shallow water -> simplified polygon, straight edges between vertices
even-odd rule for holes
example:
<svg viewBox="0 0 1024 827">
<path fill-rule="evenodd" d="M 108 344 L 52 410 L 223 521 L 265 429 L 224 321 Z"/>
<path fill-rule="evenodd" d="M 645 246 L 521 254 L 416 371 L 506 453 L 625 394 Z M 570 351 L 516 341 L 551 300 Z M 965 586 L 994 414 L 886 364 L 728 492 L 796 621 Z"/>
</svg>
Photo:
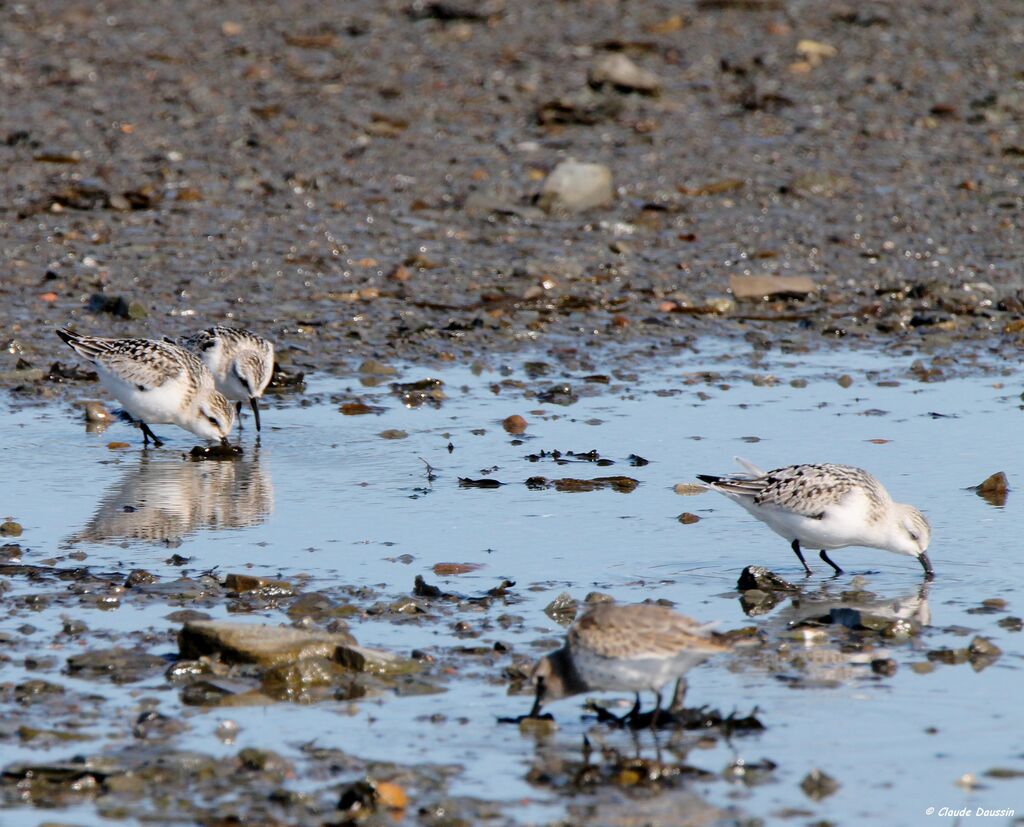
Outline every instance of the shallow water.
<svg viewBox="0 0 1024 827">
<path fill-rule="evenodd" d="M 9 483 L 1 510 L 23 524 L 23 562 L 127 571 L 138 568 L 172 579 L 184 569 L 165 562 L 174 553 L 190 558 L 184 570 L 258 573 L 304 583 L 306 591 L 368 585 L 387 597 L 410 592 L 416 574 L 451 591 L 479 595 L 505 578 L 515 581 L 515 604 L 466 617 L 481 637 L 459 642 L 448 624 L 397 623 L 382 617 L 352 618 L 351 631 L 363 645 L 443 653 L 456 644 L 503 642 L 532 655 L 534 641 L 563 633 L 542 609 L 562 590 L 579 599 L 596 589 L 625 602 L 664 597 L 687 614 L 731 628 L 754 624 L 778 632 L 797 612 L 787 603 L 760 617 L 745 617 L 733 587 L 743 566 L 758 563 L 833 601 L 854 582 L 929 624 L 920 638 L 889 648 L 900 668 L 894 676 L 876 680 L 866 665 L 833 664 L 791 679 L 741 656 L 708 662 L 690 673 L 688 704 L 757 712 L 767 729 L 690 752 L 687 762 L 717 774 L 737 760 L 776 762 L 769 784 L 699 781 L 687 788 L 714 809 L 750 815 L 895 823 L 923 823 L 928 807 L 1024 808 L 1024 784 L 982 776 L 990 767 L 1024 768 L 1017 696 L 1023 637 L 995 624 L 1023 610 L 1016 571 L 1021 505 L 1013 489 L 1004 508 L 991 506 L 966 488 L 1003 469 L 1014 489 L 1023 448 L 1007 436 L 1020 427 L 1020 391 L 1010 378 L 987 376 L 924 384 L 906 377 L 910 359 L 843 353 L 766 357 L 754 371 L 714 351 L 636 363 L 640 378 L 603 385 L 583 383 L 584 372 L 553 368 L 540 387 L 564 381 L 587 393 L 571 406 L 541 404 L 513 386 L 494 393 L 493 384 L 526 378 L 521 370 L 440 371 L 448 398 L 440 408 L 406 409 L 386 388 L 362 388 L 357 377 L 312 379 L 302 405 L 295 396 L 266 412 L 259 449 L 245 430 L 246 457 L 237 463 L 192 463 L 181 459 L 190 437 L 165 426 L 166 448 L 142 453 L 135 432 L 122 424 L 88 434 L 71 407 L 13 408 L 0 424 Z M 508 695 L 499 663 L 461 670 L 440 695 L 222 710 L 184 707 L 159 677 L 123 687 L 61 675 L 49 679 L 129 705 L 142 694 L 159 698 L 161 712 L 182 716 L 190 726 L 174 746 L 227 756 L 253 745 L 289 754 L 309 740 L 369 759 L 461 765 L 450 792 L 505 803 L 504 816 L 527 824 L 554 821 L 580 802 L 528 784 L 525 777 L 539 747 L 534 739 L 495 719 L 528 711 L 530 697 Z M 718 495 L 678 496 L 672 487 L 703 472 L 731 471 L 735 454 L 768 468 L 805 460 L 863 465 L 882 479 L 897 500 L 918 504 L 934 525 L 930 556 L 938 576 L 924 591 L 917 561 L 879 551 L 848 548 L 832 555 L 849 573 L 833 581 L 816 555 L 807 555 L 815 574 L 806 581 L 785 542 Z M 167 604 L 127 605 L 114 609 L 22 609 L 2 617 L 0 633 L 31 623 L 40 646 L 62 661 L 77 645 L 52 643 L 63 613 L 84 619 L 95 637 L 153 630 L 153 653 L 171 654 Z M 976 632 L 1001 647 L 1004 655 L 980 673 L 963 663 L 920 674 L 911 669 L 931 649 L 966 646 Z M 641 480 L 634 493 L 535 491 L 522 484 L 531 476 L 591 478 L 615 473 Z M 553 747 L 575 750 L 592 724 L 576 697 L 550 705 L 560 727 Z M 61 760 L 76 750 L 36 748 L 5 738 L 3 762 Z M 840 781 L 839 791 L 819 802 L 804 796 L 799 781 L 816 767 Z M 615 464 L 530 462 L 526 455 L 553 450 L 600 453 Z M 342 416 L 337 405 L 358 395 L 386 408 L 380 415 Z M 520 445 L 499 424 L 515 412 L 531 423 Z M 441 578 L 430 567 L 449 562 L 482 564 L 479 571 Z M 243 727 L 234 745 L 221 744 L 212 733 L 228 717 Z M 489 476 L 506 484 L 496 489 L 460 489 L 457 479 Z M 100 719 L 86 731 L 106 739 L 129 724 Z M 4 682 L 39 675 L 15 660 L 3 666 Z M 1007 612 L 972 615 L 983 599 L 1007 599 Z M 12 598 L 33 592 L 33 583 L 12 576 Z M 77 824 L 97 818 L 86 805 L 65 814 Z M 523 616 L 525 624 L 503 628 L 494 619 L 505 612 Z M 968 772 L 983 784 L 975 789 L 955 783 Z M 754 374 L 779 377 L 775 385 L 752 385 Z M 406 366 L 401 381 L 424 378 L 425 372 Z M 676 521 L 683 510 L 702 517 L 695 525 Z M 387 428 L 406 431 L 404 440 L 379 437 Z M 282 611 L 251 619 L 287 622 Z M 855 380 L 849 389 L 836 384 L 841 372 Z M 130 441 L 128 450 L 110 450 L 109 441 Z M 641 749 L 651 750 L 650 733 L 641 733 Z M 876 385 L 877 378 L 900 380 L 896 387 Z M 63 559 L 70 552 L 85 552 L 85 561 Z M 631 453 L 651 464 L 630 466 Z M 30 810 L 8 814 L 31 822 Z"/>
</svg>

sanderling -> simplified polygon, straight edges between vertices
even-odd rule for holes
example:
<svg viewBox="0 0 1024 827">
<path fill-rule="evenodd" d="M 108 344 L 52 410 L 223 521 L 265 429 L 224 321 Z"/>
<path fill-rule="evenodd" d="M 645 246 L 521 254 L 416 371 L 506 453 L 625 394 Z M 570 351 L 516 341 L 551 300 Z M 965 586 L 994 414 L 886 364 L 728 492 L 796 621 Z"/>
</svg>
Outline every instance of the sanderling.
<svg viewBox="0 0 1024 827">
<path fill-rule="evenodd" d="M 728 647 L 715 641 L 705 626 L 664 606 L 652 604 L 631 604 L 599 603 L 586 611 L 569 629 L 564 646 L 540 659 L 534 667 L 531 677 L 536 687 L 536 697 L 530 717 L 536 716 L 544 702 L 588 691 L 627 691 L 636 693 L 636 703 L 629 717 L 635 717 L 640 711 L 640 692 L 650 690 L 656 695 L 656 706 L 651 718 L 654 727 L 662 701 L 661 690 L 670 680 L 677 679 L 676 701 L 681 701 L 685 673 L 714 653 L 727 651 Z"/>
<path fill-rule="evenodd" d="M 812 573 L 803 556 L 801 546 L 820 549 L 820 557 L 840 575 L 843 570 L 828 557 L 827 550 L 856 546 L 872 547 L 916 557 L 924 568 L 926 579 L 935 575 L 926 552 L 931 538 L 930 525 L 922 513 L 913 506 L 894 502 L 882 484 L 868 472 L 856 467 L 833 464 L 810 464 L 794 465 L 765 472 L 745 460 L 736 459 L 748 472 L 725 476 L 698 475 L 698 479 L 737 502 L 789 542 L 808 575 Z"/>
<path fill-rule="evenodd" d="M 179 344 L 193 352 L 202 360 L 212 373 L 218 390 L 228 398 L 237 402 L 236 409 L 240 417 L 242 402 L 248 402 L 252 408 L 257 432 L 261 428 L 258 401 L 272 378 L 274 363 L 274 346 L 270 341 L 246 329 L 215 326 L 178 340 Z"/>
<path fill-rule="evenodd" d="M 186 349 L 170 343 L 144 339 L 116 339 L 84 336 L 62 328 L 56 332 L 64 342 L 95 366 L 101 383 L 123 406 L 126 412 L 139 421 L 146 446 L 151 438 L 157 447 L 163 443 L 150 429 L 149 424 L 175 424 L 203 438 L 225 442 L 234 425 L 235 410 L 228 400 L 216 390 L 213 377 L 203 363 Z"/>
</svg>

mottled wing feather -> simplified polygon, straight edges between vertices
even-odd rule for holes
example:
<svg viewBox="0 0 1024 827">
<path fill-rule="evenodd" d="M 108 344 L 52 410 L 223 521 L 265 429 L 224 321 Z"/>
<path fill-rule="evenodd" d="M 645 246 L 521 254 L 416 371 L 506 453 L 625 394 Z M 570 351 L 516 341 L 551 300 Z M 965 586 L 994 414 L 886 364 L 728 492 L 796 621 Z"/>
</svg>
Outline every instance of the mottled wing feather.
<svg viewBox="0 0 1024 827">
<path fill-rule="evenodd" d="M 683 650 L 724 651 L 723 647 L 709 638 L 700 624 L 666 607 L 648 604 L 629 605 L 601 604 L 587 611 L 571 628 L 568 634 L 570 646 L 581 645 L 600 656 L 614 658 L 631 657 L 670 657 Z"/>
<path fill-rule="evenodd" d="M 175 380 L 185 371 L 203 374 L 202 366 L 191 353 L 173 344 L 146 339 L 104 339 L 91 337 L 79 340 L 77 350 L 88 358 L 107 369 L 123 381 L 148 390 L 157 388 L 169 381 Z"/>
<path fill-rule="evenodd" d="M 194 353 L 201 352 L 214 344 L 216 337 L 216 328 L 203 330 L 185 337 L 181 337 L 176 343 Z"/>
<path fill-rule="evenodd" d="M 873 500 L 881 501 L 885 493 L 873 476 L 861 469 L 850 466 L 830 464 L 809 465 L 805 464 L 775 469 L 755 478 L 738 475 L 718 478 L 712 485 L 722 492 L 751 498 L 759 506 L 774 505 L 799 515 L 814 518 L 821 517 L 823 510 L 842 501 L 852 490 L 861 489 Z"/>
</svg>

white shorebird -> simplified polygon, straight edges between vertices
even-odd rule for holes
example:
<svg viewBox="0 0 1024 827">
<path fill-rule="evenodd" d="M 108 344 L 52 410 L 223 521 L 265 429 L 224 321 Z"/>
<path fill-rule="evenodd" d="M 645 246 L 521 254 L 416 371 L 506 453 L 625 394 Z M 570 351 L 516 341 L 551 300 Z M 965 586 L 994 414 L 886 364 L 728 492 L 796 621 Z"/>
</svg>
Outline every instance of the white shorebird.
<svg viewBox="0 0 1024 827">
<path fill-rule="evenodd" d="M 636 693 L 636 704 L 630 716 L 638 715 L 640 706 L 640 691 L 652 691 L 657 698 L 652 718 L 653 728 L 661 707 L 663 687 L 672 680 L 680 681 L 675 698 L 680 701 L 684 674 L 713 654 L 728 651 L 728 647 L 715 641 L 709 632 L 709 628 L 667 607 L 653 604 L 630 604 L 600 603 L 590 608 L 570 627 L 563 647 L 541 658 L 534 667 L 531 676 L 536 688 L 535 704 L 529 716 L 536 716 L 544 702 L 588 691 L 627 691 Z"/>
<path fill-rule="evenodd" d="M 747 472 L 724 476 L 698 475 L 699 480 L 735 501 L 789 542 L 808 575 L 812 573 L 803 556 L 802 546 L 820 549 L 820 557 L 840 575 L 843 570 L 829 558 L 827 551 L 852 546 L 871 547 L 916 557 L 924 568 L 926 578 L 931 579 L 934 573 L 926 552 L 931 538 L 930 525 L 922 513 L 913 506 L 894 502 L 882 484 L 868 472 L 856 467 L 833 464 L 804 464 L 763 471 L 745 460 L 736 458 Z"/>
<path fill-rule="evenodd" d="M 177 343 L 196 354 L 204 363 L 213 375 L 218 390 L 229 399 L 236 402 L 236 411 L 239 415 L 239 424 L 242 402 L 248 402 L 252 408 L 257 432 L 261 427 L 258 400 L 264 392 L 271 379 L 274 365 L 274 346 L 270 341 L 246 329 L 214 326 L 187 337 L 180 338 Z"/>
<path fill-rule="evenodd" d="M 234 425 L 235 411 L 230 402 L 216 389 L 213 377 L 203 363 L 189 351 L 170 343 L 145 339 L 118 339 L 84 336 L 66 329 L 57 330 L 58 336 L 81 356 L 93 363 L 101 383 L 123 406 L 126 412 L 138 421 L 143 432 L 145 446 L 151 438 L 157 447 L 163 443 L 150 429 L 149 424 L 175 424 L 205 439 L 225 442 Z"/>
</svg>

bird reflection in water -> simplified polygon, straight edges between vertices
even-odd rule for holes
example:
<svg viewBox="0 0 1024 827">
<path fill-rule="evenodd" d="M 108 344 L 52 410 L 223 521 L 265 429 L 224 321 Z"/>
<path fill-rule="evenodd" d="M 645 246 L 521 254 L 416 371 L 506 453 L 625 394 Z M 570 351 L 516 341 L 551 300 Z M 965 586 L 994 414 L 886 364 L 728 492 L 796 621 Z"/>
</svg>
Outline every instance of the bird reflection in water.
<svg viewBox="0 0 1024 827">
<path fill-rule="evenodd" d="M 79 532 L 69 539 L 73 542 L 136 542 L 173 545 L 197 532 L 243 528 L 263 524 L 273 509 L 273 489 L 268 469 L 259 462 L 258 448 L 252 456 L 232 461 L 192 461 L 143 452 L 136 466 L 127 470 L 121 480 L 104 495 L 89 523 Z"/>
</svg>

